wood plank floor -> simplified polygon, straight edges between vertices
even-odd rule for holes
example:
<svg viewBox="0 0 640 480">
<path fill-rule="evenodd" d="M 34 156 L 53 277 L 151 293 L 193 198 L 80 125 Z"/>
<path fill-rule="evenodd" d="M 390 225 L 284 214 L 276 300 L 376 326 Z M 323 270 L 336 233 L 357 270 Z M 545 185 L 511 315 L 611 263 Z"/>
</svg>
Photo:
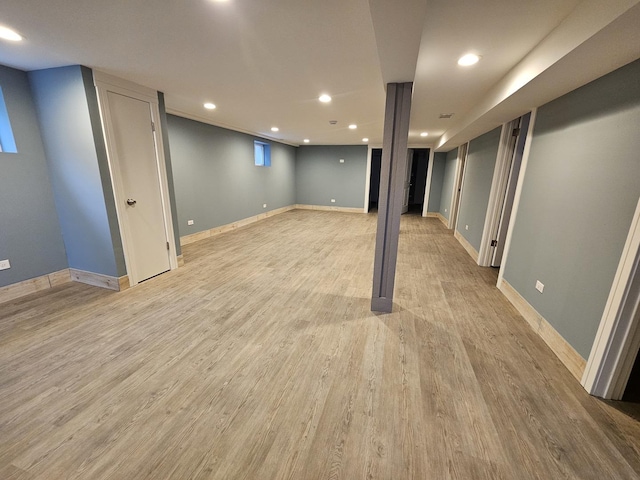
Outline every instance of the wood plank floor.
<svg viewBox="0 0 640 480">
<path fill-rule="evenodd" d="M 634 479 L 640 477 L 640 424 L 614 406 L 589 396 L 495 288 L 496 270 L 479 268 L 438 220 L 403 216 L 394 314 L 376 315 L 369 311 L 376 216 L 312 211 L 292 211 L 235 231 L 184 247 L 185 266 L 119 294 L 80 284 L 68 284 L 0 305 L 0 479 L 296 479 Z"/>
</svg>

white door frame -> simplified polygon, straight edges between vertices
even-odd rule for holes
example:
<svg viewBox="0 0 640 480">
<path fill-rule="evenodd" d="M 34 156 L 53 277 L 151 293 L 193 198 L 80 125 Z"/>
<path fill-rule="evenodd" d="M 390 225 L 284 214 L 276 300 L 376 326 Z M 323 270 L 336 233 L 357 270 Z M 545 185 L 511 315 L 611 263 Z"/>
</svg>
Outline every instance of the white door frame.
<svg viewBox="0 0 640 480">
<path fill-rule="evenodd" d="M 153 133 L 156 156 L 156 163 L 160 180 L 160 189 L 165 226 L 166 240 L 169 245 L 169 258 L 171 270 L 178 268 L 168 184 L 160 118 L 158 96 L 157 91 L 98 71 L 94 71 L 94 82 L 97 92 L 103 131 L 105 139 L 109 168 L 115 199 L 116 209 L 123 247 L 126 267 L 130 286 L 135 286 L 139 281 L 135 267 L 135 259 L 131 242 L 131 235 L 124 211 L 126 196 L 124 192 L 124 186 L 115 145 L 115 140 L 111 125 L 111 115 L 107 99 L 107 93 L 112 92 L 147 102 L 151 105 L 151 117 L 156 129 Z"/>
<path fill-rule="evenodd" d="M 428 211 L 428 205 L 431 187 L 433 167 L 434 163 L 434 154 L 435 156 L 434 148 L 429 147 L 430 151 L 429 155 L 428 166 L 423 206 L 422 217 L 427 217 Z"/>
<path fill-rule="evenodd" d="M 448 229 L 453 229 L 454 233 L 457 227 L 458 217 L 464 183 L 464 177 L 469 144 L 469 142 L 459 145 L 456 167 L 456 173 L 453 187 L 453 191 L 450 208 L 450 212 L 448 225 Z"/>
<path fill-rule="evenodd" d="M 518 128 L 520 121 L 520 117 L 507 123 L 503 123 L 494 171 L 482 237 L 479 252 L 478 261 L 478 265 L 483 266 L 490 266 L 493 251 L 491 244 L 492 238 L 497 230 L 499 225 L 507 187 L 511 171 L 511 166 L 517 142 L 517 136 L 513 136 L 514 129 Z"/>
<path fill-rule="evenodd" d="M 513 232 L 517 217 L 522 190 L 524 182 L 524 177 L 526 173 L 533 135 L 537 114 L 537 108 L 532 108 L 528 129 L 523 152 L 520 170 L 518 177 L 508 229 L 507 231 L 503 256 L 498 276 L 497 287 L 500 288 L 503 282 L 505 267 L 508 261 L 509 253 Z"/>
<path fill-rule="evenodd" d="M 620 400 L 627 384 L 640 344 L 640 199 L 639 199 L 603 315 L 586 366 L 581 383 L 590 394 L 607 399 Z"/>
</svg>

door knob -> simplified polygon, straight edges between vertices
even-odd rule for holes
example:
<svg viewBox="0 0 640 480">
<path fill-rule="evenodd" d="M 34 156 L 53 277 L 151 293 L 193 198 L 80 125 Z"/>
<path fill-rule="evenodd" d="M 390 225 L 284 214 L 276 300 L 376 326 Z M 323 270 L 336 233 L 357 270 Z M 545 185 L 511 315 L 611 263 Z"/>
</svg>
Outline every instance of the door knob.
<svg viewBox="0 0 640 480">
<path fill-rule="evenodd" d="M 132 206 L 136 204 L 137 203 L 136 200 L 132 199 L 127 199 L 126 203 L 130 206 Z"/>
</svg>

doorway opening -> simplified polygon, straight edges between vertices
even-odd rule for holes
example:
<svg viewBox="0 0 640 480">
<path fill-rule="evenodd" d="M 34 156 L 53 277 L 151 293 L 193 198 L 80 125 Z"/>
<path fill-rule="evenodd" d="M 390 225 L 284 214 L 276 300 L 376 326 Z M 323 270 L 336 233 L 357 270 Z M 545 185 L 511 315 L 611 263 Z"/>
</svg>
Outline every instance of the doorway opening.
<svg viewBox="0 0 640 480">
<path fill-rule="evenodd" d="M 452 197 L 452 201 L 450 210 L 451 214 L 448 227 L 450 229 L 456 230 L 461 197 L 464 184 L 464 178 L 468 146 L 468 142 L 467 144 L 460 145 L 458 149 L 458 155 L 455 181 L 454 186 L 454 191 Z"/>
<path fill-rule="evenodd" d="M 635 353 L 635 361 L 633 366 L 623 394 L 621 399 L 626 402 L 636 403 L 636 404 L 640 405 L 640 351 Z"/>
<path fill-rule="evenodd" d="M 413 149 L 413 160 L 411 164 L 410 184 L 408 202 L 408 213 L 422 215 L 425 198 L 430 149 Z"/>
<path fill-rule="evenodd" d="M 403 213 L 407 212 L 421 215 L 424 206 L 430 150 L 426 148 L 424 149 L 408 149 L 408 153 L 405 192 L 405 198 L 403 208 Z M 371 153 L 370 186 L 368 202 L 368 212 L 377 212 L 379 198 L 380 180 L 382 153 L 382 148 L 372 148 Z"/>
<path fill-rule="evenodd" d="M 381 148 L 375 148 L 371 150 L 370 186 L 368 204 L 368 212 L 377 212 L 379 199 L 380 179 L 381 170 L 382 150 Z"/>
</svg>

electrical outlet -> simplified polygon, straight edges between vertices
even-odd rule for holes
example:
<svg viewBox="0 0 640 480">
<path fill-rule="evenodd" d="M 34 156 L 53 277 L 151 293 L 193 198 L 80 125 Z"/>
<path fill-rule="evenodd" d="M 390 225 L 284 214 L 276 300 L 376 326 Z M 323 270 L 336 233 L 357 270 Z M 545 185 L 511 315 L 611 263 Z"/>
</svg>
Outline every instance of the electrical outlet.
<svg viewBox="0 0 640 480">
<path fill-rule="evenodd" d="M 267 203 L 263 204 L 263 208 L 267 208 L 267 204 L 265 204 Z"/>
<path fill-rule="evenodd" d="M 340 163 L 344 163 L 346 161 L 344 159 L 340 159 L 339 161 Z"/>
<path fill-rule="evenodd" d="M 448 210 L 446 207 L 444 211 L 446 214 Z"/>
<path fill-rule="evenodd" d="M 8 259 L 4 260 L 0 260 L 0 270 L 3 270 L 11 268 L 10 263 Z"/>
<path fill-rule="evenodd" d="M 335 203 L 336 201 L 336 200 L 332 198 L 331 201 L 331 203 Z"/>
<path fill-rule="evenodd" d="M 541 293 L 543 293 L 544 287 L 544 283 L 543 285 L 540 281 L 536 281 L 536 287 L 535 285 L 536 290 L 537 290 Z"/>
<path fill-rule="evenodd" d="M 469 230 L 469 226 L 467 225 L 465 225 L 465 230 Z"/>
<path fill-rule="evenodd" d="M 188 220 L 187 224 L 190 225 L 188 226 L 194 225 L 194 220 Z"/>
</svg>

